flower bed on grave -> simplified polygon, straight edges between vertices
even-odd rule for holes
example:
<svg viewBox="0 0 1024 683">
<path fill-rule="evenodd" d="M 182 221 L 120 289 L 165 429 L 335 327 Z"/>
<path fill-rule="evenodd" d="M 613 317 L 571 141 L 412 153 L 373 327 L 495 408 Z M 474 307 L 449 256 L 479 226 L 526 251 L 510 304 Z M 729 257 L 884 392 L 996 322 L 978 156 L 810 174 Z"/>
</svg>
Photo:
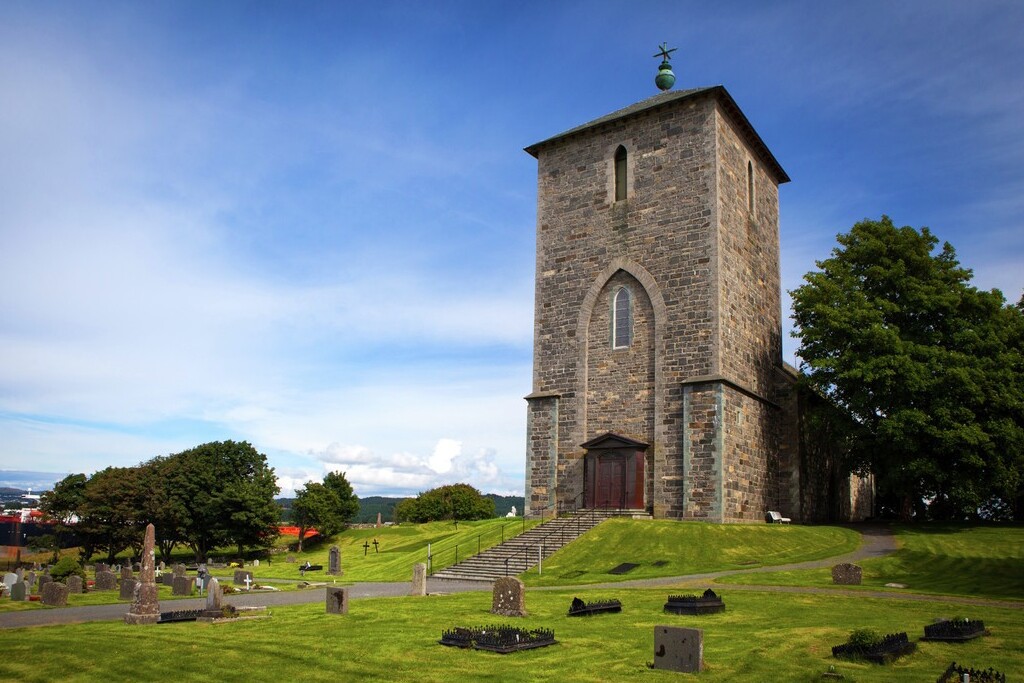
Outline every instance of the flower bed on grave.
<svg viewBox="0 0 1024 683">
<path fill-rule="evenodd" d="M 490 651 L 505 654 L 521 650 L 532 649 L 556 644 L 553 630 L 541 628 L 530 630 L 505 625 L 470 628 L 457 627 L 442 632 L 442 637 L 439 643 L 443 645 L 469 649 L 470 648 Z"/>
<path fill-rule="evenodd" d="M 713 590 L 708 589 L 701 596 L 691 595 L 670 595 L 664 607 L 664 611 L 682 615 L 698 615 L 718 613 L 725 610 L 724 602 Z"/>
<path fill-rule="evenodd" d="M 621 612 L 622 605 L 620 601 L 616 599 L 606 600 L 600 600 L 587 603 L 578 598 L 574 598 L 568 612 L 568 616 L 587 616 L 595 614 L 608 612 L 613 613 Z"/>
<path fill-rule="evenodd" d="M 923 641 L 963 642 L 989 634 L 981 620 L 975 620 L 954 618 L 956 619 L 944 620 L 925 626 Z"/>
<path fill-rule="evenodd" d="M 916 650 L 916 643 L 910 642 L 906 632 L 885 635 L 879 639 L 873 632 L 866 630 L 853 631 L 847 643 L 832 647 L 833 656 L 837 658 L 850 659 L 862 659 L 880 664 L 887 664 Z"/>
</svg>

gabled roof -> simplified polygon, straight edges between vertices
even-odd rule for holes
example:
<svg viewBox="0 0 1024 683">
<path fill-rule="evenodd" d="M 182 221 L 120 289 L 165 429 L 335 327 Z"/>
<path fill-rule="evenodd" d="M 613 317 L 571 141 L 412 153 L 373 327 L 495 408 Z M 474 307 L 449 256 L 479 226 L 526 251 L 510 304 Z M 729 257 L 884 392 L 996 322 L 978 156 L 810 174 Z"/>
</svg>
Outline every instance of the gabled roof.
<svg viewBox="0 0 1024 683">
<path fill-rule="evenodd" d="M 645 449 L 649 447 L 649 444 L 607 431 L 606 433 L 596 437 L 582 444 L 581 447 L 589 450 L 598 449 L 631 448 Z"/>
<path fill-rule="evenodd" d="M 674 91 L 667 91 L 628 106 L 525 148 L 526 152 L 537 158 L 540 149 L 554 143 L 612 122 L 616 122 L 644 112 L 669 106 L 673 104 L 705 96 L 716 98 L 725 110 L 733 117 L 746 141 L 773 173 L 780 185 L 791 180 L 730 95 L 722 85 L 713 86 Z"/>
</svg>

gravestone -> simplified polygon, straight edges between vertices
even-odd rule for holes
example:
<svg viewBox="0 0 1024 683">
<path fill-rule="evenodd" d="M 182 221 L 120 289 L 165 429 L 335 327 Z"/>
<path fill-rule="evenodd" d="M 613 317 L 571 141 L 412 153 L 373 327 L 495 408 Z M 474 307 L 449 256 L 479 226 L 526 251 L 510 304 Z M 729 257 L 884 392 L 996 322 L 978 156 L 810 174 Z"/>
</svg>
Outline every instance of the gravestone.
<svg viewBox="0 0 1024 683">
<path fill-rule="evenodd" d="M 118 587 L 116 575 L 110 571 L 100 571 L 96 573 L 96 577 L 94 583 L 94 589 L 98 591 L 103 590 L 114 590 Z"/>
<path fill-rule="evenodd" d="M 140 582 L 133 578 L 121 579 L 120 588 L 119 599 L 124 600 L 135 600 L 135 593 L 136 589 Z"/>
<path fill-rule="evenodd" d="M 166 566 L 165 561 L 161 560 L 158 565 L 157 568 L 161 571 L 159 572 L 163 572 L 166 570 Z M 142 559 L 145 560 L 145 558 Z"/>
<path fill-rule="evenodd" d="M 195 583 L 195 579 L 184 576 L 175 576 L 174 579 L 172 589 L 172 595 L 177 596 L 191 596 L 193 592 Z"/>
<path fill-rule="evenodd" d="M 380 528 L 382 525 L 382 516 L 380 512 L 378 512 L 377 517 L 375 528 Z"/>
<path fill-rule="evenodd" d="M 69 575 L 66 580 L 67 589 L 69 594 L 81 594 L 83 591 L 83 579 L 77 575 Z"/>
<path fill-rule="evenodd" d="M 652 668 L 656 669 L 688 673 L 700 672 L 703 668 L 703 653 L 702 630 L 696 629 L 657 625 L 654 629 L 654 658 Z"/>
<path fill-rule="evenodd" d="M 349 597 L 347 588 L 333 587 L 328 586 L 326 590 L 326 613 L 343 615 L 348 614 L 348 603 Z"/>
<path fill-rule="evenodd" d="M 220 614 L 223 608 L 223 591 L 217 578 L 211 578 L 207 586 L 206 607 L 207 616 L 215 616 Z"/>
<path fill-rule="evenodd" d="M 173 577 L 185 577 L 187 570 L 185 564 L 177 563 L 173 568 Z"/>
<path fill-rule="evenodd" d="M 832 576 L 834 584 L 843 585 L 860 585 L 862 577 L 862 570 L 860 566 L 848 563 L 842 563 L 832 567 Z"/>
<path fill-rule="evenodd" d="M 48 574 L 43 574 L 38 577 L 38 590 L 41 595 L 43 589 L 45 585 L 53 581 L 52 577 Z"/>
<path fill-rule="evenodd" d="M 334 544 L 330 549 L 329 554 L 329 561 L 327 575 L 342 575 L 341 564 L 341 557 L 340 548 Z"/>
<path fill-rule="evenodd" d="M 233 582 L 236 585 L 247 585 L 246 580 L 248 578 L 250 583 L 251 583 L 253 575 L 251 571 L 240 569 L 236 569 L 234 573 Z"/>
<path fill-rule="evenodd" d="M 102 572 L 109 571 L 109 565 L 106 563 L 98 562 L 95 566 L 95 570 L 96 574 Z"/>
<path fill-rule="evenodd" d="M 68 591 L 68 587 L 61 583 L 56 581 L 49 581 L 43 585 L 41 592 L 41 603 L 48 606 L 53 606 L 60 607 L 67 606 Z"/>
<path fill-rule="evenodd" d="M 417 596 L 424 596 L 427 594 L 426 585 L 426 563 L 415 563 L 413 569 L 412 586 L 410 595 Z"/>
<path fill-rule="evenodd" d="M 162 574 L 160 578 L 159 583 L 168 586 L 173 586 L 175 575 L 171 572 L 167 572 Z"/>
<path fill-rule="evenodd" d="M 4 574 L 3 579 L 3 583 L 6 587 L 7 591 L 9 592 L 14 583 L 20 580 L 16 573 L 9 572 Z"/>
<path fill-rule="evenodd" d="M 30 591 L 34 589 L 36 580 L 36 573 L 30 570 L 24 574 L 23 580 L 27 585 Z"/>
<path fill-rule="evenodd" d="M 15 575 L 17 576 L 17 580 L 20 581 L 24 580 L 25 572 L 24 568 L 20 567 L 17 567 L 15 571 Z"/>
<path fill-rule="evenodd" d="M 28 592 L 28 587 L 26 581 L 19 581 L 14 583 L 11 589 L 11 601 L 23 601 L 27 600 Z"/>
<path fill-rule="evenodd" d="M 513 617 L 526 616 L 525 601 L 524 597 L 525 587 L 522 581 L 515 577 L 503 577 L 495 580 L 493 588 L 491 613 L 500 615 Z"/>
<path fill-rule="evenodd" d="M 140 584 L 135 592 L 134 599 L 130 611 L 124 615 L 125 623 L 133 625 L 156 624 L 160 616 L 158 589 L 155 580 L 155 529 L 153 524 L 148 524 L 146 528 L 142 559 L 142 568 L 140 574 Z"/>
<path fill-rule="evenodd" d="M 42 588 L 40 602 L 51 607 L 68 607 L 68 587 L 56 581 L 48 581 Z"/>
<path fill-rule="evenodd" d="M 128 566 L 125 566 L 120 569 L 120 577 L 122 581 L 128 580 L 134 578 L 132 568 Z"/>
</svg>

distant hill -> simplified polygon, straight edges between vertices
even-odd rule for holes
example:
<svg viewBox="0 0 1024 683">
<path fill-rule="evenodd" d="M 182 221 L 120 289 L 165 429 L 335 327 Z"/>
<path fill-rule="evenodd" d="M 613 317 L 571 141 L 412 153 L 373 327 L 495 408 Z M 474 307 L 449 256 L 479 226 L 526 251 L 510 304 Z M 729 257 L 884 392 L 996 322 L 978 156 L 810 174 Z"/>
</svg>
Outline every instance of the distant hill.
<svg viewBox="0 0 1024 683">
<path fill-rule="evenodd" d="M 394 522 L 394 509 L 403 497 L 368 496 L 359 499 L 360 510 L 358 514 L 352 521 L 357 524 L 367 524 L 376 523 L 378 511 L 383 522 Z M 503 496 L 495 494 L 484 494 L 495 502 L 495 515 L 503 518 L 515 505 L 518 516 L 522 514 L 524 503 L 524 496 Z M 284 511 L 284 521 L 290 521 L 291 498 L 280 498 L 276 501 L 281 505 Z"/>
</svg>

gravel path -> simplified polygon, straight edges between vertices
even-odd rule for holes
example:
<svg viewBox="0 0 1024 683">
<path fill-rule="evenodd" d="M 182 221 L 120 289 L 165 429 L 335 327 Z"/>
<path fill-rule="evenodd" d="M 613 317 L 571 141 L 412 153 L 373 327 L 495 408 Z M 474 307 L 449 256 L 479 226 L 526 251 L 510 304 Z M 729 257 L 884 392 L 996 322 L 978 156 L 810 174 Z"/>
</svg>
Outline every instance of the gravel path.
<svg viewBox="0 0 1024 683">
<path fill-rule="evenodd" d="M 704 581 L 732 575 L 829 567 L 840 562 L 856 562 L 889 554 L 898 549 L 895 539 L 887 527 L 859 526 L 855 529 L 863 536 L 859 549 L 845 555 L 794 564 L 713 572 L 683 576 L 667 577 L 575 586 L 537 587 L 528 590 L 556 590 L 560 591 L 605 589 L 646 588 Z M 128 608 L 127 602 L 108 605 L 86 606 L 0 613 L 0 628 L 10 628 L 86 622 L 121 620 Z M 910 593 L 805 587 L 746 585 L 729 584 L 728 590 L 847 596 L 939 602 L 1020 609 L 1024 609 L 1024 602 L 999 601 L 978 598 L 943 596 Z M 282 606 L 325 602 L 325 592 L 322 586 L 305 590 L 231 595 L 225 599 L 236 606 Z M 350 599 L 406 596 L 410 590 L 410 582 L 393 583 L 361 583 L 349 586 Z M 429 579 L 428 592 L 436 594 L 491 590 L 491 583 L 486 581 L 452 581 Z M 199 609 L 205 605 L 205 598 L 166 601 L 164 606 L 178 610 Z"/>
</svg>

